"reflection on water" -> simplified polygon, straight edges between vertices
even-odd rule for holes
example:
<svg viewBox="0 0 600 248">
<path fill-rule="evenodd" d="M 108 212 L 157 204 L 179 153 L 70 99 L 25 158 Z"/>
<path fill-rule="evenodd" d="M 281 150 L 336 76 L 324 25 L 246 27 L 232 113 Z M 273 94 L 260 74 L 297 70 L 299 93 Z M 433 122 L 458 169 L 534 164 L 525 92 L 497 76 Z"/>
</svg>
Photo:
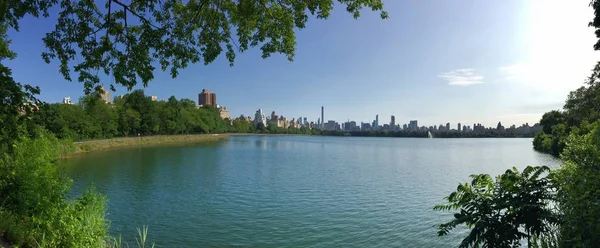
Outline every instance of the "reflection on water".
<svg viewBox="0 0 600 248">
<path fill-rule="evenodd" d="M 93 182 L 109 199 L 108 215 L 113 233 L 120 233 L 133 245 L 135 228 L 145 224 L 150 226 L 150 238 L 165 247 L 220 247 L 241 246 L 264 247 L 437 247 L 457 246 L 461 238 L 460 234 L 439 239 L 433 226 L 450 218 L 449 214 L 432 211 L 432 206 L 443 201 L 444 197 L 471 174 L 480 173 L 499 174 L 512 166 L 543 165 L 556 166 L 558 161 L 549 156 L 533 152 L 530 139 L 429 139 L 284 136 L 234 136 L 227 141 L 208 143 L 122 149 L 85 154 L 62 162 L 65 172 L 74 178 L 74 194 Z"/>
</svg>

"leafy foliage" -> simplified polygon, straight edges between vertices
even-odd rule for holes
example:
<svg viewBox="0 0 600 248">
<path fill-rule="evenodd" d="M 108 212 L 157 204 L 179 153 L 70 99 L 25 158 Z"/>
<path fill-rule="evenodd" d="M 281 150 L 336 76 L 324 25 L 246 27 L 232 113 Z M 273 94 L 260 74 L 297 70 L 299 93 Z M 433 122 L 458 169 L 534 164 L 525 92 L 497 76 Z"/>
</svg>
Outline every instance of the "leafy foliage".
<svg viewBox="0 0 600 248">
<path fill-rule="evenodd" d="M 143 90 L 137 90 L 131 93 L 115 99 L 114 104 L 107 104 L 98 97 L 93 95 L 82 98 L 79 105 L 59 104 L 43 104 L 40 109 L 33 117 L 35 122 L 54 133 L 60 138 L 71 138 L 75 140 L 110 138 L 120 136 L 137 136 L 138 133 L 142 135 L 166 134 L 210 133 L 227 131 L 231 128 L 226 121 L 220 118 L 218 109 L 210 107 L 197 108 L 194 103 L 187 99 L 177 100 L 173 96 L 167 102 L 156 102 L 145 96 Z"/>
<path fill-rule="evenodd" d="M 69 189 L 71 181 L 59 173 L 56 166 L 51 162 L 68 153 L 74 147 L 67 141 L 60 141 L 45 131 L 39 130 L 34 139 L 24 138 L 15 145 L 12 155 L 4 154 L 0 162 L 0 216 L 5 220 L 0 223 L 0 231 L 6 231 L 7 237 L 13 245 L 48 247 L 83 247 L 100 246 L 104 241 L 108 225 L 104 217 L 105 198 L 91 189 L 75 200 L 67 200 L 66 195 Z"/>
<path fill-rule="evenodd" d="M 536 135 L 533 142 L 534 149 L 543 152 L 549 153 L 555 156 L 559 156 L 566 146 L 567 137 L 574 131 L 578 133 L 588 129 L 589 124 L 600 120 L 600 61 L 594 68 L 590 77 L 586 80 L 585 85 L 574 91 L 570 92 L 562 111 L 553 110 L 544 114 L 540 122 L 543 127 L 543 132 Z"/>
<path fill-rule="evenodd" d="M 593 247 L 600 243 L 600 205 L 598 204 L 600 197 L 600 126 L 596 122 L 592 131 L 582 135 L 573 134 L 568 137 L 567 141 L 568 145 L 562 154 L 562 158 L 565 162 L 563 166 L 555 172 L 558 184 L 558 204 L 561 210 L 564 214 L 564 222 L 561 229 L 562 236 L 561 245 L 565 247 Z"/>
<path fill-rule="evenodd" d="M 454 219 L 438 226 L 440 236 L 446 235 L 453 229 L 459 225 L 465 225 L 471 229 L 470 234 L 461 242 L 460 247 L 512 247 L 519 246 L 521 241 L 527 239 L 529 246 L 533 245 L 534 239 L 546 233 L 559 223 L 559 216 L 551 207 L 550 202 L 555 199 L 553 182 L 546 176 L 550 168 L 544 166 L 540 167 L 527 166 L 521 173 L 515 168 L 508 170 L 503 174 L 497 177 L 495 181 L 488 174 L 472 175 L 471 183 L 460 184 L 455 191 L 446 198 L 448 204 L 438 205 L 433 209 L 447 211 L 460 210 L 454 214 Z"/>
<path fill-rule="evenodd" d="M 334 0 L 319 0 L 315 1 L 293 0 L 282 1 L 272 0 L 194 0 L 190 1 L 172 0 L 161 0 L 139 1 L 126 4 L 119 0 L 108 0 L 104 6 L 98 5 L 96 1 L 73 0 L 62 0 L 58 21 L 54 31 L 48 33 L 44 39 L 44 44 L 50 50 L 42 55 L 46 62 L 56 59 L 60 60 L 60 71 L 67 80 L 72 80 L 72 71 L 69 65 L 75 63 L 76 53 L 82 56 L 81 62 L 76 62 L 73 71 L 78 74 L 78 81 L 84 82 L 88 93 L 100 82 L 97 72 L 101 71 L 108 75 L 114 76 L 115 84 L 123 85 L 131 89 L 140 79 L 144 86 L 152 79 L 156 64 L 159 64 L 162 70 L 169 70 L 172 76 L 176 77 L 180 69 L 185 68 L 191 63 L 203 62 L 205 64 L 211 63 L 224 52 L 229 63 L 233 65 L 237 53 L 246 51 L 249 47 L 260 47 L 264 59 L 275 53 L 282 53 L 291 61 L 294 57 L 296 41 L 295 31 L 305 27 L 310 14 L 320 19 L 326 19 L 330 14 L 334 6 Z M 362 9 L 366 7 L 379 12 L 382 18 L 388 18 L 381 0 L 339 0 L 354 17 L 358 18 Z M 55 2 L 46 0 L 41 2 L 48 4 Z"/>
</svg>

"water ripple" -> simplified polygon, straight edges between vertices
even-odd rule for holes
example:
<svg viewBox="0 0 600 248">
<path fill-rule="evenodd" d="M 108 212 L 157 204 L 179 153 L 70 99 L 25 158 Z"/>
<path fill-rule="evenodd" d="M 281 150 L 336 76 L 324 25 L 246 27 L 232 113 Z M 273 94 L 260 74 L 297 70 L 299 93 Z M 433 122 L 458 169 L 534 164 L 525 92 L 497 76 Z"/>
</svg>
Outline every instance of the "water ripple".
<svg viewBox="0 0 600 248">
<path fill-rule="evenodd" d="M 64 161 L 66 172 L 75 179 L 74 192 L 80 192 L 92 182 L 109 197 L 108 218 L 112 220 L 111 232 L 124 234 L 123 238 L 133 245 L 135 228 L 144 225 L 150 225 L 149 236 L 160 247 L 445 247 L 458 245 L 467 230 L 463 228 L 448 237 L 437 237 L 435 225 L 448 220 L 452 215 L 433 211 L 432 207 L 472 173 L 498 174 L 513 166 L 520 168 L 532 164 L 544 164 L 554 166 L 558 163 L 531 150 L 531 139 L 401 139 L 379 138 L 287 137 L 232 137 L 229 141 L 210 145 L 196 144 L 192 145 L 125 149 L 88 154 Z"/>
</svg>

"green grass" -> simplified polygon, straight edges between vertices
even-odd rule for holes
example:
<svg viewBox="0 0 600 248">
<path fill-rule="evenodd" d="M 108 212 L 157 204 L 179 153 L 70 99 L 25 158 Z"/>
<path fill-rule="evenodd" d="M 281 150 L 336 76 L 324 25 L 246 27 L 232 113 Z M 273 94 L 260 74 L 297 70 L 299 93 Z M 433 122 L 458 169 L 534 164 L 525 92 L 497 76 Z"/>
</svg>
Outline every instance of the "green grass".
<svg viewBox="0 0 600 248">
<path fill-rule="evenodd" d="M 188 135 L 161 135 L 153 136 L 131 137 L 127 137 L 99 140 L 94 140 L 79 142 L 74 142 L 75 150 L 67 156 L 63 156 L 63 158 L 74 155 L 87 152 L 116 148 L 139 146 L 155 145 L 160 144 L 189 143 L 197 142 L 214 141 L 224 140 L 228 138 L 230 134 L 190 134 Z"/>
</svg>

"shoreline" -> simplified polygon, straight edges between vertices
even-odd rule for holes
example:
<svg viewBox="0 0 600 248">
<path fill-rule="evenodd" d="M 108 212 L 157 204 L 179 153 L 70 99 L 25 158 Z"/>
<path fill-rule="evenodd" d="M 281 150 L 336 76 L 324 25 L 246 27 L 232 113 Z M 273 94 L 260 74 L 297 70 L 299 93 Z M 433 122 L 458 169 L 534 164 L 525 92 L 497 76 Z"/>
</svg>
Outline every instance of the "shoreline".
<svg viewBox="0 0 600 248">
<path fill-rule="evenodd" d="M 225 140 L 232 136 L 298 136 L 301 134 L 279 134 L 257 133 L 220 133 L 218 134 L 193 134 L 171 135 L 158 135 L 135 137 L 121 137 L 97 140 L 92 140 L 73 142 L 73 147 L 74 151 L 70 152 L 66 155 L 61 157 L 60 159 L 67 159 L 74 156 L 90 152 L 131 147 L 140 146 L 146 146 L 168 144 L 181 144 L 188 143 L 207 142 Z"/>
<path fill-rule="evenodd" d="M 231 135 L 229 134 L 185 134 L 183 135 L 159 135 L 135 137 L 122 137 L 107 139 L 82 141 L 73 143 L 74 151 L 65 156 L 64 156 L 59 159 L 66 159 L 81 154 L 90 152 L 106 150 L 139 146 L 146 146 L 164 144 L 186 143 L 205 142 L 225 140 Z"/>
<path fill-rule="evenodd" d="M 64 156 L 60 157 L 60 159 L 67 159 L 74 156 L 90 152 L 122 148 L 168 144 L 177 144 L 218 141 L 225 140 L 232 136 L 311 136 L 313 135 L 301 134 L 280 134 L 258 133 L 221 133 L 217 134 L 193 134 L 171 135 L 158 135 L 135 137 L 120 137 L 108 139 L 73 142 L 73 151 Z M 317 136 L 340 137 L 363 137 L 386 138 L 407 138 L 407 137 L 373 136 L 341 136 L 317 135 Z M 459 137 L 442 137 L 436 139 L 453 139 Z M 465 138 L 484 138 L 482 137 L 462 137 Z M 502 137 L 485 137 L 488 138 L 504 138 Z M 427 138 L 425 137 L 411 137 L 414 138 Z M 518 137 L 509 137 L 513 139 Z"/>
</svg>

